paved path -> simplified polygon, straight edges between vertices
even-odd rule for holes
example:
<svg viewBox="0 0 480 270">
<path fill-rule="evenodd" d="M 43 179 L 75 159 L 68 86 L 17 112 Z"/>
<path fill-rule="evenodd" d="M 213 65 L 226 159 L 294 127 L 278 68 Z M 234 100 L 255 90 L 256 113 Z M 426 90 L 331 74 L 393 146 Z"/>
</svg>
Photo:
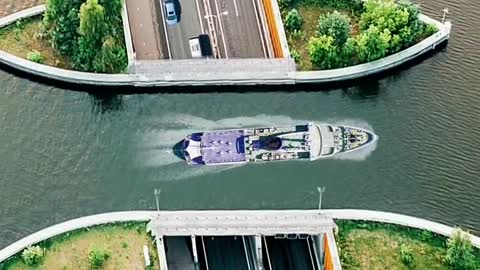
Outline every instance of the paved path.
<svg viewBox="0 0 480 270">
<path fill-rule="evenodd" d="M 162 21 L 157 16 L 154 0 L 126 0 L 127 9 L 132 36 L 134 48 L 136 54 L 136 58 L 140 60 L 156 60 L 166 58 L 162 51 L 161 40 L 158 23 Z"/>
<path fill-rule="evenodd" d="M 10 15 L 16 12 L 29 8 L 42 4 L 44 4 L 45 0 L 0 0 L 0 18 L 5 16 Z"/>
</svg>

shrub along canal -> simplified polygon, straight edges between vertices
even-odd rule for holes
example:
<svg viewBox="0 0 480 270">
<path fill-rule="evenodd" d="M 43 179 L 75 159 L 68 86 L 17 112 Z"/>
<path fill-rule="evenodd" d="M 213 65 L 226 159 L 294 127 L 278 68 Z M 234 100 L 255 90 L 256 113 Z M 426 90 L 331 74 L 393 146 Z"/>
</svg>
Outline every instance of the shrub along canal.
<svg viewBox="0 0 480 270">
<path fill-rule="evenodd" d="M 0 187 L 0 247 L 4 246 L 29 233 L 70 218 L 107 211 L 155 208 L 154 188 L 161 188 L 159 202 L 162 209 L 195 208 L 314 208 L 317 204 L 317 186 L 325 186 L 327 190 L 323 197 L 323 208 L 369 208 L 404 213 L 454 225 L 462 225 L 478 233 L 480 229 L 480 215 L 478 211 L 480 189 L 479 176 L 480 151 L 476 143 L 480 134 L 478 121 L 480 98 L 477 91 L 480 74 L 476 66 L 480 59 L 477 45 L 480 40 L 476 27 L 480 22 L 478 2 L 473 0 L 461 2 L 421 0 L 426 15 L 439 18 L 443 8 L 448 6 L 456 25 L 449 47 L 418 65 L 381 80 L 365 80 L 360 86 L 325 91 L 319 86 L 308 86 L 299 92 L 129 95 L 125 96 L 92 95 L 35 83 L 0 70 Z M 192 131 L 230 127 L 299 123 L 305 121 L 348 123 L 372 128 L 380 138 L 375 150 L 358 156 L 311 162 L 294 162 L 236 167 L 192 168 L 176 158 L 169 149 L 181 138 Z"/>
</svg>

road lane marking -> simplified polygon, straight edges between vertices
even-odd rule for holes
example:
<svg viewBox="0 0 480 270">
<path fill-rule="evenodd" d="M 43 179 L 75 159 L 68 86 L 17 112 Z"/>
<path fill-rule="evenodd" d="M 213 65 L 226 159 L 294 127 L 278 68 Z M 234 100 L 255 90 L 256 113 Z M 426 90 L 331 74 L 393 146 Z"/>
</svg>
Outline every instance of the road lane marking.
<svg viewBox="0 0 480 270">
<path fill-rule="evenodd" d="M 254 7 L 255 16 L 257 23 L 258 28 L 261 40 L 262 47 L 265 59 L 266 58 L 268 58 L 265 46 L 265 39 L 264 34 L 268 34 L 265 32 L 266 33 L 262 33 L 262 29 L 259 18 L 260 15 L 257 9 L 257 7 L 255 1 L 256 0 L 252 0 L 252 3 Z M 264 23 L 262 19 L 262 24 Z M 265 31 L 265 28 L 264 29 Z"/>
<path fill-rule="evenodd" d="M 163 0 L 159 0 L 161 7 L 161 12 L 162 12 L 161 16 L 163 24 L 163 26 L 165 34 L 167 47 L 169 59 L 170 60 L 172 59 L 170 47 L 168 34 L 165 20 L 164 16 L 165 14 L 164 9 L 164 5 Z"/>
<path fill-rule="evenodd" d="M 225 54 L 225 58 L 228 59 L 228 54 L 226 46 L 225 35 L 224 36 L 223 26 L 221 18 L 222 14 L 220 13 L 218 4 L 217 0 L 214 0 L 216 8 L 217 14 L 216 14 L 218 22 L 219 22 L 222 38 Z"/>
<path fill-rule="evenodd" d="M 200 9 L 199 7 L 198 0 L 195 0 L 195 2 L 197 10 L 198 18 L 200 22 L 201 30 L 202 34 L 206 34 L 204 30 L 203 21 L 201 15 Z"/>
<path fill-rule="evenodd" d="M 239 15 L 237 4 L 236 0 L 234 0 L 234 5 L 237 18 Z"/>
</svg>

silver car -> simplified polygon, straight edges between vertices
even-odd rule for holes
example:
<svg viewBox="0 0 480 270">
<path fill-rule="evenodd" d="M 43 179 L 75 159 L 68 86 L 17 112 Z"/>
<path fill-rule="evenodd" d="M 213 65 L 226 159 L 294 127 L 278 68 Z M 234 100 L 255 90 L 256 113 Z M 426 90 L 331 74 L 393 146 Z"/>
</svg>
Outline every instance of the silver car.
<svg viewBox="0 0 480 270">
<path fill-rule="evenodd" d="M 178 22 L 177 13 L 175 7 L 174 1 L 172 0 L 168 0 L 164 2 L 165 10 L 165 15 L 166 21 L 168 25 L 174 25 Z"/>
</svg>

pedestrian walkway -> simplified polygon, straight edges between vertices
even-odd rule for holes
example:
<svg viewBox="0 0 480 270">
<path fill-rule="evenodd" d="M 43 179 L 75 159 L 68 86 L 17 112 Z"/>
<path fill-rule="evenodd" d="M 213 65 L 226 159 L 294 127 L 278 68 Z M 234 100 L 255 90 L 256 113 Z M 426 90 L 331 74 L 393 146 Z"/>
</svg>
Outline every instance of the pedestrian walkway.
<svg viewBox="0 0 480 270">
<path fill-rule="evenodd" d="M 160 41 L 158 24 L 161 20 L 157 16 L 156 6 L 154 0 L 126 0 L 129 23 L 131 30 L 134 48 L 136 55 L 136 59 L 143 60 L 156 60 L 165 58 L 162 52 Z"/>
<path fill-rule="evenodd" d="M 317 211 L 305 210 L 259 211 L 255 211 L 233 210 L 235 211 L 159 211 L 148 224 L 148 228 L 154 236 L 192 236 L 190 235 L 215 236 L 227 235 L 229 236 L 256 235 L 273 236 L 281 234 L 304 234 L 317 235 L 325 233 L 332 230 L 335 226 L 333 219 L 321 214 Z"/>
</svg>

